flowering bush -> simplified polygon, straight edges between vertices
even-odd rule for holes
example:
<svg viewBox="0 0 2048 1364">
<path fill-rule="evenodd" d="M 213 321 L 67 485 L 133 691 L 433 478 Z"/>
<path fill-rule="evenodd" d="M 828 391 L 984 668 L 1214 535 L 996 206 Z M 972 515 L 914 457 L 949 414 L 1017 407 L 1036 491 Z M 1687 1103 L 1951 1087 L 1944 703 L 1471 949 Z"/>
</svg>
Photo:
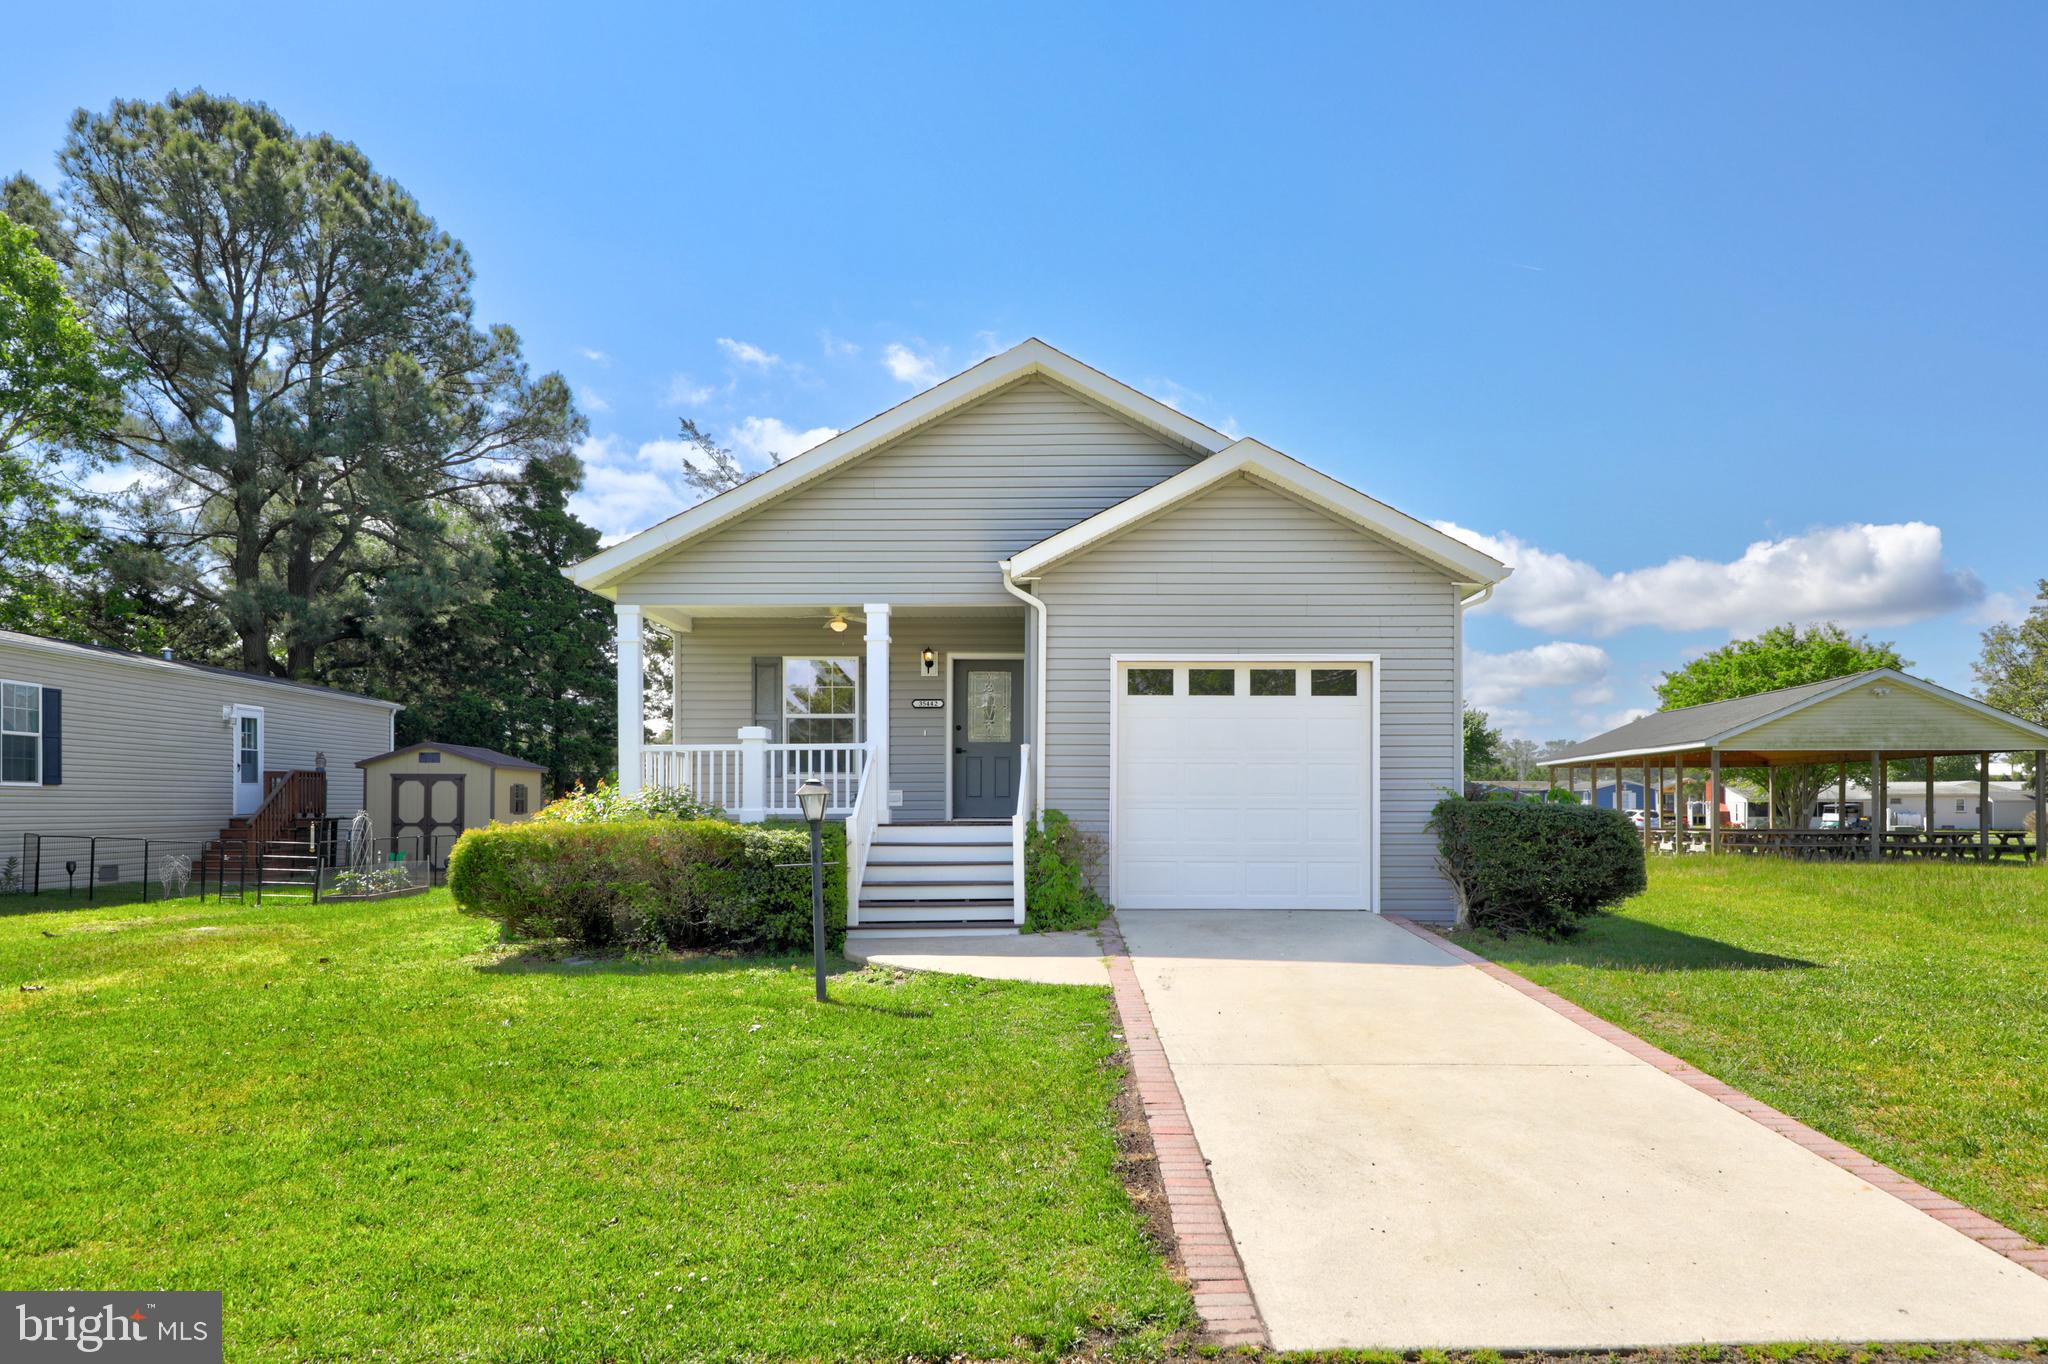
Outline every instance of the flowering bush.
<svg viewBox="0 0 2048 1364">
<path fill-rule="evenodd" d="M 724 810 L 697 800 L 690 792 L 683 788 L 645 787 L 635 793 L 623 793 L 613 781 L 601 780 L 588 791 L 579 783 L 571 792 L 546 805 L 533 816 L 534 822 L 554 822 L 575 824 L 598 823 L 652 818 L 661 819 L 692 820 L 723 817 Z"/>
<path fill-rule="evenodd" d="M 364 897 L 408 889 L 413 883 L 409 870 L 404 865 L 389 865 L 337 872 L 327 893 L 335 897 Z"/>
</svg>

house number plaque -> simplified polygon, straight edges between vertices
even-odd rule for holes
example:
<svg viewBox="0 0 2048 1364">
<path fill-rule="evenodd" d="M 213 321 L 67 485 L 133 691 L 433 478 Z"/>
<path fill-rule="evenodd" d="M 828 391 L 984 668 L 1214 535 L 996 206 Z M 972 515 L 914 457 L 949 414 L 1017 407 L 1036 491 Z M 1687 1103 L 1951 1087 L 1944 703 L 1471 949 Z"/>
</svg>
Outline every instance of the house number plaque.
<svg viewBox="0 0 2048 1364">
<path fill-rule="evenodd" d="M 943 698 L 913 698 L 910 703 L 911 708 L 923 710 L 942 710 L 945 704 Z"/>
</svg>

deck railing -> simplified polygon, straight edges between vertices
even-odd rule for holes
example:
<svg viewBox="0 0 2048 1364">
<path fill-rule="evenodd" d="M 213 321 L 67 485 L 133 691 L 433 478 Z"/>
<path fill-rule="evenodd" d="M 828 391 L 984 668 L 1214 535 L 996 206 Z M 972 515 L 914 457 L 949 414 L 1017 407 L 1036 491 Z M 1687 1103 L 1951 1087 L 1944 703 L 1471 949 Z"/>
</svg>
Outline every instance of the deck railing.
<svg viewBox="0 0 2048 1364">
<path fill-rule="evenodd" d="M 766 730 L 749 728 L 732 744 L 646 745 L 641 752 L 641 785 L 689 789 L 698 799 L 725 810 L 733 818 L 747 821 L 798 816 L 796 788 L 813 777 L 828 787 L 828 813 L 841 818 L 852 813 L 871 757 L 866 743 L 783 744 L 766 741 Z"/>
</svg>

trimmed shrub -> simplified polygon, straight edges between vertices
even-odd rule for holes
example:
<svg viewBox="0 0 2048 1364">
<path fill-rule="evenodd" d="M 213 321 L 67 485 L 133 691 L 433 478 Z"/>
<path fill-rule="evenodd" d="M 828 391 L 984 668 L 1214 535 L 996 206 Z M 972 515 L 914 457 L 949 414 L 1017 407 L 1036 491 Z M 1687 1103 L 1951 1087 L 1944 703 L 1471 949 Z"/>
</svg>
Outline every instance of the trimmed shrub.
<svg viewBox="0 0 2048 1364">
<path fill-rule="evenodd" d="M 809 950 L 811 929 L 808 828 L 735 824 L 719 820 L 640 819 L 599 822 L 533 821 L 466 831 L 449 857 L 448 885 L 462 910 L 498 921 L 513 938 L 564 938 L 581 945 L 779 953 Z M 828 823 L 823 830 L 828 945 L 843 946 L 846 892 L 844 827 Z"/>
<path fill-rule="evenodd" d="M 664 818 L 684 820 L 722 819 L 725 811 L 697 800 L 689 791 L 679 788 L 645 787 L 634 793 L 624 793 L 610 780 L 601 780 L 588 791 L 579 783 L 573 790 L 542 807 L 532 818 L 539 822 L 589 823 L 652 818 Z"/>
<path fill-rule="evenodd" d="M 1045 932 L 1095 928 L 1111 909 L 1091 885 L 1104 856 L 1105 844 L 1101 837 L 1078 828 L 1063 812 L 1048 809 L 1027 829 L 1025 851 L 1026 893 L 1026 932 Z"/>
<path fill-rule="evenodd" d="M 1525 933 L 1551 938 L 1570 936 L 1589 915 L 1646 889 L 1646 868 L 1640 833 L 1625 815 L 1578 804 L 1473 801 L 1453 797 L 1436 804 L 1428 826 L 1438 839 L 1438 866 L 1459 895 L 1459 926 L 1474 925 L 1504 934 Z"/>
</svg>

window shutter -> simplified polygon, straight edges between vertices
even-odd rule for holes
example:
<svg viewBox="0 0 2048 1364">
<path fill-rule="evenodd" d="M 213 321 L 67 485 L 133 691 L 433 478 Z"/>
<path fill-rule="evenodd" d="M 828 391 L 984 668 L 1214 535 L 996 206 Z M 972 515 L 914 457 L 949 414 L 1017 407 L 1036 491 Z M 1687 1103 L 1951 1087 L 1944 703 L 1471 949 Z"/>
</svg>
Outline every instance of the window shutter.
<svg viewBox="0 0 2048 1364">
<path fill-rule="evenodd" d="M 53 786 L 62 784 L 62 719 L 61 690 L 44 686 L 41 690 L 42 758 L 42 785 Z"/>
<path fill-rule="evenodd" d="M 754 657 L 753 662 L 753 724 L 768 729 L 771 742 L 780 742 L 782 729 L 781 698 L 781 661 L 779 657 Z"/>
</svg>

